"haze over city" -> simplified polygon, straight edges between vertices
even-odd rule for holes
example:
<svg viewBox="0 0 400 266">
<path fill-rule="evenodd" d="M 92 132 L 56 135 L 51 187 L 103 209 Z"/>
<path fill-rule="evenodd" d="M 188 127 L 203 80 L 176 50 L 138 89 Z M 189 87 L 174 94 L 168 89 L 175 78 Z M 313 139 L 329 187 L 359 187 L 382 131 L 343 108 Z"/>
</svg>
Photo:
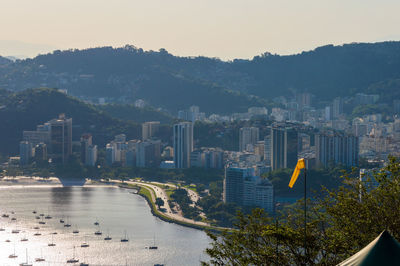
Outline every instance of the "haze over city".
<svg viewBox="0 0 400 266">
<path fill-rule="evenodd" d="M 257 0 L 245 1 L 241 0 L 197 1 L 169 0 L 139 1 L 122 0 L 116 1 L 97 0 L 73 1 L 29 0 L 16 1 L 4 0 L 0 13 L 0 22 L 2 26 L 0 44 L 2 55 L 11 56 L 35 56 L 39 53 L 47 53 L 55 49 L 86 48 L 101 46 L 120 46 L 131 44 L 146 50 L 156 50 L 164 48 L 175 55 L 184 56 L 200 56 L 216 57 L 226 60 L 238 58 L 250 58 L 265 52 L 284 54 L 291 54 L 311 50 L 324 44 L 340 44 L 354 42 L 371 42 L 400 39 L 399 18 L 400 2 L 392 0 L 375 1 L 369 0 L 344 1 L 346 0 L 328 1 L 311 0 L 301 1 L 290 0 L 286 1 Z"/>
<path fill-rule="evenodd" d="M 312 0 L 203 0 L 199 1 L 165 0 L 138 1 L 128 0 L 105 1 L 3 0 L 0 11 L 0 220 L 0 265 L 136 265 L 154 266 L 177 265 L 287 265 L 306 266 L 323 265 L 360 266 L 373 265 L 400 266 L 400 22 L 400 2 L 391 0 L 376 1 Z"/>
</svg>

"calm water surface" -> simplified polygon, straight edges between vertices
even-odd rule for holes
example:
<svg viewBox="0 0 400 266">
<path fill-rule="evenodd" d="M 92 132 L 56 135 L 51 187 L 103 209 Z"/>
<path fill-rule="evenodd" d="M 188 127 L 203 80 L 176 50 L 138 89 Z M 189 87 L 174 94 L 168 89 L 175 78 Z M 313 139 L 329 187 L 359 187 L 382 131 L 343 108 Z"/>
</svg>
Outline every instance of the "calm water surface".
<svg viewBox="0 0 400 266">
<path fill-rule="evenodd" d="M 152 215 L 146 202 L 143 198 L 124 189 L 111 187 L 0 187 L 0 214 L 6 213 L 10 214 L 10 218 L 0 218 L 0 227 L 7 229 L 0 233 L 0 265 L 18 265 L 26 260 L 26 252 L 28 256 L 28 261 L 34 265 L 65 265 L 67 260 L 75 256 L 81 262 L 85 262 L 91 265 L 152 265 L 156 264 L 173 265 L 200 265 L 199 260 L 208 260 L 204 252 L 210 241 L 204 232 L 161 221 Z M 51 215 L 53 219 L 43 219 L 46 225 L 40 225 L 35 217 L 41 213 Z M 58 221 L 62 218 L 72 225 L 67 229 Z M 126 243 L 119 242 L 126 232 L 129 239 Z M 34 262 L 41 254 L 47 260 L 44 262 Z M 150 250 L 145 248 L 155 243 L 157 250 Z M 8 259 L 9 255 L 15 252 L 18 257 L 14 259 Z M 108 233 L 112 237 L 112 241 L 104 241 Z M 90 246 L 86 248 L 81 247 L 82 242 L 87 242 Z M 99 236 L 93 234 L 98 230 L 102 231 L 103 235 Z M 53 240 L 56 245 L 54 248 L 48 246 Z M 13 234 L 11 230 L 22 230 L 17 234 Z M 21 238 L 28 238 L 27 242 L 21 242 Z M 72 234 L 75 229 L 79 230 L 79 234 Z M 41 232 L 41 236 L 34 236 L 36 232 Z M 11 221 L 11 217 L 16 217 L 17 221 Z M 99 226 L 94 225 L 95 220 L 99 222 Z M 36 215 L 32 213 L 33 209 L 37 211 Z M 38 231 L 33 228 L 39 226 Z"/>
</svg>

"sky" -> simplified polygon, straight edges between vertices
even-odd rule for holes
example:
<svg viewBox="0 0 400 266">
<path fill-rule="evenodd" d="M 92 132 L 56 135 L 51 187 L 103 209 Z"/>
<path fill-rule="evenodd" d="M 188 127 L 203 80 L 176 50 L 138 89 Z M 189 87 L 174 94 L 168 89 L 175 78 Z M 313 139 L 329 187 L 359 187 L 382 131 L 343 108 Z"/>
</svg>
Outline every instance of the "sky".
<svg viewBox="0 0 400 266">
<path fill-rule="evenodd" d="M 103 46 L 112 46 L 117 47 L 129 44 L 148 50 L 158 50 L 162 47 L 174 55 L 187 56 L 201 56 L 216 57 L 226 60 L 237 58 L 250 58 L 265 52 L 281 54 L 292 54 L 314 49 L 319 46 L 330 44 L 337 45 L 354 42 L 373 42 L 389 40 L 400 40 L 400 17 L 397 13 L 400 9 L 400 1 L 394 0 L 236 0 L 68 0 L 1 0 L 0 17 L 0 56 L 31 56 L 57 49 L 84 48 Z"/>
</svg>

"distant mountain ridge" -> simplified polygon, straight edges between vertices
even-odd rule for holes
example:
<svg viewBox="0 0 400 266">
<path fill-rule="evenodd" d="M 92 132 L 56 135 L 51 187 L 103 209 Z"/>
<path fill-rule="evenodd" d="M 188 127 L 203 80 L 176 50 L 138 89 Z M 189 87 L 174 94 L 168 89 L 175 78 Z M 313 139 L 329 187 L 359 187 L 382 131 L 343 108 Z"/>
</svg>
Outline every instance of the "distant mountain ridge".
<svg viewBox="0 0 400 266">
<path fill-rule="evenodd" d="M 314 50 L 286 56 L 274 55 L 267 53 L 255 57 L 251 60 L 235 60 L 227 62 L 215 58 L 197 57 L 179 57 L 169 54 L 164 48 L 157 51 L 145 51 L 130 45 L 121 48 L 103 47 L 80 50 L 55 51 L 50 54 L 40 55 L 32 59 L 20 60 L 0 66 L 0 88 L 16 90 L 45 86 L 66 89 L 73 95 L 89 97 L 106 97 L 122 99 L 131 103 L 137 99 L 142 99 L 154 106 L 163 108 L 173 112 L 196 105 L 208 113 L 229 113 L 246 111 L 249 106 L 268 106 L 272 98 L 279 96 L 291 96 L 299 92 L 310 92 L 323 101 L 329 101 L 338 96 L 350 96 L 360 92 L 376 91 L 380 94 L 376 84 L 399 84 L 390 80 L 400 79 L 400 42 L 382 42 L 380 43 L 356 43 L 337 46 L 330 45 L 319 47 Z"/>
</svg>

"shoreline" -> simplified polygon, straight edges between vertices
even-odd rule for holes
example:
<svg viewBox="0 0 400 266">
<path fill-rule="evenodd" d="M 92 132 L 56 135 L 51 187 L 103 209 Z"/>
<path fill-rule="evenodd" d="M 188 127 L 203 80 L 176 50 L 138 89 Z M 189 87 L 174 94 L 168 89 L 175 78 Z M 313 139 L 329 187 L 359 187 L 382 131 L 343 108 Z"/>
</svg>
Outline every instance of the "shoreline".
<svg viewBox="0 0 400 266">
<path fill-rule="evenodd" d="M 52 187 L 66 187 L 70 186 L 85 187 L 114 187 L 137 190 L 137 194 L 145 199 L 150 208 L 151 214 L 165 222 L 171 223 L 203 231 L 207 230 L 219 232 L 228 228 L 221 228 L 210 225 L 202 225 L 181 220 L 171 217 L 169 217 L 157 209 L 155 202 L 152 198 L 156 195 L 155 191 L 150 187 L 145 184 L 136 183 L 132 184 L 115 182 L 116 181 L 106 181 L 86 179 L 84 183 L 77 183 L 73 181 L 69 182 L 63 182 L 58 178 L 54 177 L 46 178 L 36 177 L 19 176 L 15 177 L 5 177 L 0 180 L 0 189 L 19 188 L 29 188 Z M 185 219 L 182 215 L 181 219 Z"/>
</svg>

